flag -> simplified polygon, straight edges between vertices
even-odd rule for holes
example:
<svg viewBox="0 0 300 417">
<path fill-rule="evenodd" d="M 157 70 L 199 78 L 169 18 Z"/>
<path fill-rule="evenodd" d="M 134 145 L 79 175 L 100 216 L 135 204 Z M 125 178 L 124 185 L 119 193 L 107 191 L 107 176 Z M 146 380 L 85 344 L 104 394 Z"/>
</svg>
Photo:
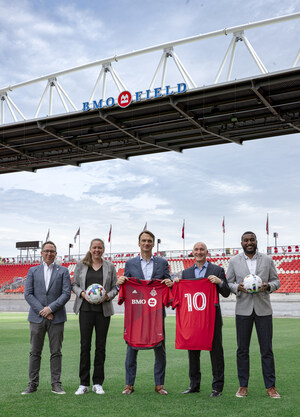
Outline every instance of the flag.
<svg viewBox="0 0 300 417">
<path fill-rule="evenodd" d="M 266 227 L 266 234 L 269 235 L 269 218 L 267 213 Z"/>
<path fill-rule="evenodd" d="M 185 237 L 185 220 L 183 220 L 182 233 L 182 239 L 186 238 Z"/>
<path fill-rule="evenodd" d="M 147 222 L 146 222 L 144 227 L 143 230 L 143 231 L 147 230 Z"/>
<path fill-rule="evenodd" d="M 74 243 L 76 243 L 77 236 L 80 236 L 80 226 L 76 233 L 74 237 Z"/>
<path fill-rule="evenodd" d="M 110 225 L 110 227 L 108 239 L 108 243 L 110 243 L 111 239 L 112 225 Z"/>
<path fill-rule="evenodd" d="M 50 234 L 50 229 L 48 229 L 48 230 L 45 242 L 47 242 L 49 240 Z"/>
<path fill-rule="evenodd" d="M 222 227 L 223 231 L 224 234 L 225 232 L 225 217 L 223 217 Z"/>
</svg>

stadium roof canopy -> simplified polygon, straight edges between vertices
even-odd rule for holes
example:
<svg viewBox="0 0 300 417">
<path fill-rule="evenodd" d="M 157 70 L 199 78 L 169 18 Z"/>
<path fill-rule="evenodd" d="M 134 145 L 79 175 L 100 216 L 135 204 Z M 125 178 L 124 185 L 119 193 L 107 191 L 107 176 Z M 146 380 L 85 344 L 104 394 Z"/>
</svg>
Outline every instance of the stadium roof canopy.
<svg viewBox="0 0 300 417">
<path fill-rule="evenodd" d="M 29 120 L 0 126 L 0 173 L 9 173 L 21 171 L 33 172 L 39 169 L 69 165 L 78 166 L 83 163 L 113 159 L 127 159 L 134 156 L 170 151 L 181 152 L 185 149 L 230 143 L 240 145 L 245 141 L 284 135 L 300 132 L 300 68 L 225 83 L 191 90 L 181 93 L 138 101 L 125 108 L 116 106 L 86 111 L 78 111 L 61 115 Z"/>
</svg>

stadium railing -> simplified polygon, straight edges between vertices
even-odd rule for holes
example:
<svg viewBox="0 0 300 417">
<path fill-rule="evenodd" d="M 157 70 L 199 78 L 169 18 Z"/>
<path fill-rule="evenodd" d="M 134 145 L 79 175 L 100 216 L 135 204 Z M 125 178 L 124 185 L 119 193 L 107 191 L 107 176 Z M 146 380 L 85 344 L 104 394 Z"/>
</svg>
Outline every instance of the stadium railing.
<svg viewBox="0 0 300 417">
<path fill-rule="evenodd" d="M 281 283 L 281 288 L 276 292 L 283 293 L 300 293 L 300 254 L 284 254 L 280 255 L 272 255 Z M 6 293 L 20 293 L 24 292 L 24 284 L 29 268 L 38 265 L 35 263 L 33 264 L 0 264 L 0 291 Z M 185 269 L 192 266 L 194 263 L 194 259 L 190 257 L 186 258 L 179 257 L 177 258 L 168 258 L 169 267 L 172 275 L 180 276 L 180 273 Z M 224 268 L 225 272 L 227 271 L 230 256 L 217 257 L 211 256 L 208 260 Z M 116 268 L 117 274 L 118 277 L 124 274 L 126 259 L 122 259 L 118 260 L 114 260 L 113 262 Z M 69 269 L 71 280 L 73 279 L 74 271 L 76 266 L 76 262 L 65 262 L 61 264 Z"/>
</svg>

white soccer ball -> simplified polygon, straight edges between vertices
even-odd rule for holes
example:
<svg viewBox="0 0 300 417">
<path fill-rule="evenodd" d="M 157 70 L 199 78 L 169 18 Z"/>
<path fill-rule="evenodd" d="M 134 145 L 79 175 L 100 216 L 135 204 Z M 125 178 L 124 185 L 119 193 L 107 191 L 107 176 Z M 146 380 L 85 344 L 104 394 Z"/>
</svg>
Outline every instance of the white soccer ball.
<svg viewBox="0 0 300 417">
<path fill-rule="evenodd" d="M 89 286 L 86 291 L 86 295 L 90 303 L 96 304 L 103 300 L 106 294 L 106 292 L 103 286 L 99 284 L 93 284 Z"/>
<path fill-rule="evenodd" d="M 259 292 L 262 285 L 262 281 L 260 277 L 258 275 L 254 274 L 248 274 L 244 279 L 243 284 L 245 289 L 250 293 L 255 293 Z"/>
</svg>

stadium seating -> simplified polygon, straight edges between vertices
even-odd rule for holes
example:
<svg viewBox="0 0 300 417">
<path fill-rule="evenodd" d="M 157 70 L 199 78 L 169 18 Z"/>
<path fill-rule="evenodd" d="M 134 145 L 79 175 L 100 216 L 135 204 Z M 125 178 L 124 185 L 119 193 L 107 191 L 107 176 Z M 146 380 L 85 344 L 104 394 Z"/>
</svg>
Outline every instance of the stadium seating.
<svg viewBox="0 0 300 417">
<path fill-rule="evenodd" d="M 277 272 L 281 282 L 281 288 L 276 292 L 283 293 L 300 293 L 300 253 L 294 254 L 288 253 L 286 254 L 277 254 L 273 255 L 273 258 Z M 22 278 L 26 278 L 29 268 L 37 264 L 9 264 L 5 263 L 0 265 L 0 285 L 5 293 L 20 293 L 24 292 L 24 287 L 22 279 L 18 282 L 17 278 Z M 179 276 L 181 271 L 193 265 L 194 261 L 193 257 L 184 258 L 169 258 L 168 260 L 171 274 Z M 227 271 L 228 265 L 230 258 L 229 256 L 208 257 L 208 260 L 224 268 L 225 272 Z M 115 265 L 118 277 L 124 274 L 124 270 L 126 261 L 127 254 L 124 259 L 113 260 Z M 72 281 L 76 265 L 76 262 L 66 262 L 61 265 L 68 267 L 70 274 Z"/>
<path fill-rule="evenodd" d="M 0 265 L 0 284 L 6 283 L 7 282 L 11 282 L 17 277 L 26 277 L 29 269 L 31 266 L 35 266 L 32 264 L 7 264 L 3 265 Z"/>
<path fill-rule="evenodd" d="M 284 293 L 300 293 L 300 254 L 289 254 L 287 255 L 279 255 L 273 256 L 273 258 L 276 268 L 279 277 L 281 282 L 281 286 L 277 292 Z"/>
</svg>

